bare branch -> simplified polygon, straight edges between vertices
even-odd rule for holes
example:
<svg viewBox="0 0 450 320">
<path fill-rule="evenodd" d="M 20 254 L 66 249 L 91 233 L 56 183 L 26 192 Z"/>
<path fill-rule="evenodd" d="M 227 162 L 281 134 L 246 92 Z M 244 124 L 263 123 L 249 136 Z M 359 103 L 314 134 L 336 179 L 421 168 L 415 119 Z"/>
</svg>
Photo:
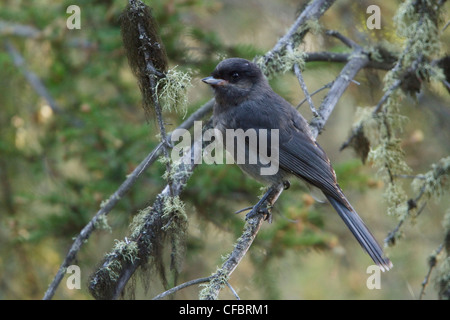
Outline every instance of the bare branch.
<svg viewBox="0 0 450 320">
<path fill-rule="evenodd" d="M 0 21 L 0 35 L 5 36 L 18 36 L 30 38 L 37 38 L 41 36 L 42 32 L 34 27 L 33 26 L 18 24 L 9 21 L 1 20 Z"/>
<path fill-rule="evenodd" d="M 325 89 L 331 88 L 332 85 L 334 81 L 332 81 L 311 93 L 310 97 L 311 96 L 313 96 L 321 91 Z M 297 105 L 296 109 L 299 109 L 302 104 L 308 100 L 305 98 Z"/>
<path fill-rule="evenodd" d="M 299 66 L 296 62 L 293 67 L 294 68 L 294 72 L 304 93 L 305 97 L 305 98 L 308 102 L 312 113 L 313 113 L 314 117 L 318 117 L 319 115 L 316 110 L 310 95 L 308 91 L 305 83 Z M 290 43 L 287 47 L 288 52 L 293 53 L 292 43 L 291 45 Z"/>
<path fill-rule="evenodd" d="M 321 61 L 326 62 L 336 62 L 345 63 L 349 61 L 352 57 L 352 53 L 346 53 L 324 52 L 306 52 L 304 58 L 304 62 L 317 62 Z M 370 60 L 365 66 L 364 68 L 369 68 L 373 69 L 386 70 L 386 71 L 391 70 L 394 65 L 393 61 L 380 61 Z"/>
<path fill-rule="evenodd" d="M 314 137 L 318 135 L 324 126 L 340 98 L 358 72 L 367 65 L 369 59 L 366 54 L 363 53 L 361 49 L 356 49 L 352 55 L 352 57 L 344 67 L 333 83 L 327 95 L 323 101 L 319 109 L 320 117 L 314 118 L 310 124 Z"/>
<path fill-rule="evenodd" d="M 46 100 L 49 106 L 55 114 L 59 114 L 63 116 L 68 122 L 77 127 L 82 124 L 81 120 L 77 119 L 76 117 L 67 115 L 64 110 L 60 108 L 47 89 L 42 81 L 35 73 L 28 69 L 25 60 L 15 47 L 9 40 L 5 40 L 4 43 L 6 49 L 11 57 L 15 66 L 20 70 L 31 86 L 39 96 Z"/>
<path fill-rule="evenodd" d="M 437 263 L 437 257 L 440 253 L 444 247 L 444 243 L 442 243 L 430 256 L 428 262 L 429 268 L 427 273 L 422 283 L 422 287 L 419 295 L 419 299 L 420 301 L 423 297 L 425 293 L 426 286 L 428 285 L 432 270 L 436 267 Z"/>
<path fill-rule="evenodd" d="M 328 30 L 327 32 L 326 30 L 326 35 L 328 35 L 334 37 L 338 39 L 348 47 L 352 49 L 357 49 L 361 50 L 362 49 L 360 45 L 359 45 L 348 37 L 346 37 L 337 31 L 333 30 Z"/>
<path fill-rule="evenodd" d="M 298 32 L 301 27 L 304 28 L 308 20 L 317 19 L 325 13 L 328 9 L 336 0 L 315 0 L 310 2 L 307 6 L 298 17 L 294 23 L 287 32 L 264 57 L 264 63 L 266 64 L 275 53 L 279 53 L 285 50 L 287 45 L 291 43 L 294 47 L 303 39 L 303 35 L 299 37 L 293 41 L 297 32 Z M 304 32 L 308 31 L 307 28 L 303 30 Z"/>
<path fill-rule="evenodd" d="M 180 290 L 190 286 L 202 283 L 209 282 L 211 278 L 212 277 L 204 277 L 206 278 L 201 278 L 192 280 L 179 285 L 168 290 L 154 297 L 152 300 L 159 300 L 169 295 L 171 295 L 175 293 Z"/>
</svg>

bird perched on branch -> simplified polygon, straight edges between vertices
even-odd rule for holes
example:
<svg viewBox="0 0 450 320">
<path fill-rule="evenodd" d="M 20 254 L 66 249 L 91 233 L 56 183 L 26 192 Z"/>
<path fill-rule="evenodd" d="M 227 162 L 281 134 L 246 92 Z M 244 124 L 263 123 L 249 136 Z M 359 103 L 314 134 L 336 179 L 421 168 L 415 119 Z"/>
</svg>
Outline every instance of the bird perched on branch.
<svg viewBox="0 0 450 320">
<path fill-rule="evenodd" d="M 255 179 L 267 185 L 277 185 L 287 182 L 290 177 L 295 176 L 321 190 L 363 248 L 383 271 L 388 270 L 392 267 L 391 261 L 384 256 L 382 249 L 343 193 L 337 182 L 335 173 L 327 156 L 323 149 L 319 146 L 311 132 L 307 122 L 299 112 L 289 103 L 273 91 L 265 77 L 257 65 L 247 60 L 239 58 L 231 58 L 220 62 L 208 78 L 201 79 L 212 87 L 215 95 L 215 103 L 213 116 L 214 126 L 222 133 L 224 146 L 234 155 L 235 160 L 241 169 Z M 243 139 L 239 139 L 235 136 L 233 140 L 226 140 L 227 130 L 240 130 L 248 133 Z M 276 160 L 277 171 L 270 174 L 263 174 L 261 169 L 267 169 Z M 255 132 L 257 141 L 251 141 L 249 131 Z M 244 158 L 236 161 L 240 150 L 245 153 Z M 252 156 L 256 156 L 256 161 L 251 162 Z M 267 139 L 266 144 L 261 144 L 263 139 Z"/>
</svg>

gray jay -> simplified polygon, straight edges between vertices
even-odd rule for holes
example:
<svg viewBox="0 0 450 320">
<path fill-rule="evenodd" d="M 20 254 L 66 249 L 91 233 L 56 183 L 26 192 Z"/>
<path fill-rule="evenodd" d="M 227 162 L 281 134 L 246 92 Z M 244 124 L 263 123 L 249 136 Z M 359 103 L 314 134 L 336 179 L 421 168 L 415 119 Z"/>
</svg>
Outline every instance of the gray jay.
<svg viewBox="0 0 450 320">
<path fill-rule="evenodd" d="M 225 138 L 227 130 L 253 130 L 256 134 L 257 139 L 262 140 L 261 134 L 264 130 L 264 137 L 269 141 L 263 146 L 259 141 L 252 143 L 246 138 L 240 140 L 234 139 L 237 145 L 230 146 L 230 141 L 223 141 L 225 148 L 233 154 L 236 160 L 239 148 L 244 150 L 245 155 L 238 164 L 243 171 L 255 179 L 267 185 L 285 183 L 290 177 L 295 176 L 321 190 L 360 244 L 373 260 L 383 271 L 388 270 L 392 267 L 391 261 L 384 256 L 382 249 L 343 193 L 337 182 L 335 173 L 327 156 L 324 151 L 315 140 L 305 119 L 293 106 L 273 91 L 259 67 L 255 64 L 247 60 L 239 58 L 231 58 L 220 62 L 210 76 L 201 80 L 213 88 L 215 99 L 213 118 L 214 125 Z M 261 169 L 268 166 L 268 159 L 277 161 L 277 172 L 270 174 L 262 174 Z M 252 154 L 257 156 L 256 161 L 250 161 Z M 276 148 L 269 148 L 275 144 Z"/>
</svg>

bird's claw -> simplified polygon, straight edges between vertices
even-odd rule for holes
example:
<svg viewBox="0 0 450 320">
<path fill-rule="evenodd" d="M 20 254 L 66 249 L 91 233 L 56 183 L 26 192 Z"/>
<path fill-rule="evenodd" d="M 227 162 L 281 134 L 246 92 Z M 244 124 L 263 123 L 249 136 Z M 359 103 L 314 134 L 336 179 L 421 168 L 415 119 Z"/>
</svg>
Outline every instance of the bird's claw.
<svg viewBox="0 0 450 320">
<path fill-rule="evenodd" d="M 252 207 L 251 211 L 246 214 L 246 218 L 245 219 L 246 221 L 258 215 L 258 214 L 262 214 L 263 215 L 263 219 L 264 221 L 268 221 L 270 224 L 272 221 L 272 216 L 271 212 L 270 207 L 266 206 L 265 207 L 254 205 L 256 206 Z"/>
</svg>

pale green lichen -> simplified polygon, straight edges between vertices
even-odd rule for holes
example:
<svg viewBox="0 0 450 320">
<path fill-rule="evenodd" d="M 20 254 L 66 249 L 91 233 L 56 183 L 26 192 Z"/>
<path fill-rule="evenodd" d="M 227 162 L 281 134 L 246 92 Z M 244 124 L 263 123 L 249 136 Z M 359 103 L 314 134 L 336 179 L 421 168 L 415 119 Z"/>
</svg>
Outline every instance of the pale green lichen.
<svg viewBox="0 0 450 320">
<path fill-rule="evenodd" d="M 140 259 L 138 257 L 138 251 L 139 253 L 137 242 L 124 239 L 126 240 L 115 240 L 115 244 L 113 250 L 116 254 L 120 255 L 123 260 L 126 261 L 130 261 L 128 262 L 134 263 L 136 259 Z"/>
<path fill-rule="evenodd" d="M 133 263 L 138 259 L 138 247 L 136 241 L 120 240 L 115 240 L 115 244 L 113 250 L 105 256 L 105 261 L 110 261 L 95 273 L 98 274 L 104 274 L 100 277 L 104 279 L 105 275 L 113 282 L 117 281 L 120 275 L 122 268 L 122 261 L 129 261 Z M 96 283 L 91 283 L 94 285 Z"/>
<path fill-rule="evenodd" d="M 373 161 L 374 163 L 381 164 L 379 167 L 379 172 L 383 174 L 388 169 L 391 175 L 396 175 L 408 173 L 412 170 L 410 168 L 406 163 L 404 159 L 404 152 L 401 148 L 401 140 L 396 138 L 397 139 L 382 139 L 379 145 L 372 149 L 369 153 L 369 160 Z"/>
<path fill-rule="evenodd" d="M 174 110 L 185 115 L 187 111 L 188 100 L 187 95 L 187 89 L 192 86 L 191 81 L 191 77 L 188 73 L 176 70 L 176 66 L 167 72 L 164 77 L 159 79 L 156 88 L 157 88 L 156 93 L 161 105 L 164 110 L 170 111 Z"/>
<path fill-rule="evenodd" d="M 165 165 L 166 165 L 166 170 L 161 177 L 167 181 L 170 181 L 175 182 L 181 186 L 185 186 L 183 181 L 185 181 L 184 177 L 189 173 L 185 165 L 181 159 L 174 161 L 173 162 L 171 158 L 161 157 L 160 157 L 158 161 Z"/>
<path fill-rule="evenodd" d="M 298 64 L 301 70 L 304 68 L 305 60 L 304 62 L 305 53 L 298 48 L 293 49 L 295 50 L 290 51 L 286 50 L 281 54 L 279 52 L 273 53 L 268 56 L 258 57 L 255 58 L 254 61 L 261 69 L 265 76 L 269 79 L 279 74 L 283 74 L 292 70 L 294 64 Z"/>
<path fill-rule="evenodd" d="M 163 213 L 162 217 L 165 218 L 171 217 L 175 217 L 184 221 L 187 222 L 187 217 L 185 211 L 185 205 L 183 201 L 181 200 L 179 196 L 175 196 L 173 197 L 167 196 L 169 197 L 165 197 L 163 207 Z M 168 227 L 172 227 L 171 223 Z"/>
<path fill-rule="evenodd" d="M 397 34 L 401 37 L 408 39 L 409 48 L 407 53 L 404 58 L 405 65 L 410 65 L 419 55 L 430 56 L 439 54 L 441 49 L 441 43 L 439 38 L 440 32 L 438 24 L 441 19 L 439 16 L 439 10 L 437 10 L 435 1 L 422 0 L 420 3 L 414 0 L 409 0 L 402 3 L 393 19 L 396 27 Z"/>
<path fill-rule="evenodd" d="M 136 239 L 141 233 L 146 221 L 147 216 L 150 212 L 152 208 L 149 206 L 139 211 L 134 217 L 129 227 L 131 231 L 131 238 Z"/>
<path fill-rule="evenodd" d="M 111 232 L 112 232 L 112 228 L 109 225 L 107 220 L 107 216 L 105 214 L 101 214 L 95 221 L 94 223 L 94 227 L 98 230 L 105 230 Z"/>
<path fill-rule="evenodd" d="M 167 232 L 170 238 L 171 246 L 171 269 L 178 273 L 181 269 L 182 263 L 184 259 L 186 246 L 186 236 L 188 224 L 188 219 L 185 210 L 185 205 L 179 196 L 168 196 L 164 198 L 163 207 L 163 213 L 162 217 L 169 222 L 161 229 L 166 232 Z"/>
<path fill-rule="evenodd" d="M 218 292 L 227 284 L 229 277 L 229 276 L 225 270 L 221 268 L 218 268 L 216 272 L 211 276 L 211 280 L 209 282 L 205 284 L 201 284 L 200 287 L 205 287 L 200 291 L 199 295 L 199 299 L 202 300 L 216 300 Z"/>
<path fill-rule="evenodd" d="M 401 67 L 395 70 L 396 77 L 408 71 L 408 68 L 413 69 L 418 79 L 425 80 L 442 78 L 442 72 L 430 62 L 437 57 L 441 56 L 442 48 L 440 37 L 441 32 L 439 25 L 443 20 L 441 16 L 442 12 L 435 1 L 425 0 L 420 1 L 408 0 L 401 4 L 394 18 L 397 34 L 405 39 L 403 55 L 400 58 Z M 420 86 L 420 82 L 416 85 Z"/>
<path fill-rule="evenodd" d="M 429 198 L 434 197 L 432 198 L 439 199 L 444 193 L 445 189 L 449 187 L 450 163 L 450 157 L 446 157 L 439 160 L 439 162 L 432 165 L 432 169 L 424 174 L 416 178 L 412 183 L 414 190 L 418 193 L 423 192 L 426 197 Z"/>
</svg>

